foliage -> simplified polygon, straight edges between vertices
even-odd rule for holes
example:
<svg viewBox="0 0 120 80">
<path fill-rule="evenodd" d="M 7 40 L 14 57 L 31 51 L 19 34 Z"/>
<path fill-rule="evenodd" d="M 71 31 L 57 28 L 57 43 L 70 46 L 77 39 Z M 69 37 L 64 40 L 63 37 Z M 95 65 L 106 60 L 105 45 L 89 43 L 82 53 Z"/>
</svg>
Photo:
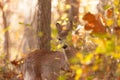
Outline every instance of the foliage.
<svg viewBox="0 0 120 80">
<path fill-rule="evenodd" d="M 59 76 L 58 80 L 65 80 L 70 78 L 74 78 L 74 80 L 120 80 L 120 4 L 120 0 L 108 0 L 108 2 L 113 1 L 112 4 L 107 4 L 101 8 L 105 9 L 104 10 L 105 14 L 100 13 L 96 14 L 88 13 L 84 14 L 83 19 L 84 29 L 82 29 L 82 32 L 78 30 L 76 30 L 76 27 L 80 25 L 74 23 L 73 28 L 73 32 L 76 32 L 76 34 L 72 36 L 72 32 L 69 32 L 67 37 L 65 41 L 66 44 L 66 42 L 71 46 L 75 46 L 78 50 L 78 51 L 75 58 L 70 59 L 71 66 L 70 64 L 71 71 L 65 73 L 67 74 L 60 76 Z M 16 8 L 12 10 L 9 8 L 9 2 L 4 6 L 4 10 L 7 14 L 9 22 L 14 24 L 9 25 L 6 29 L 2 30 L 3 34 L 4 33 L 9 30 L 11 32 L 10 34 L 12 42 L 10 43 L 12 47 L 16 48 L 10 51 L 13 52 L 11 53 L 18 52 L 16 49 L 17 44 L 21 44 L 20 41 L 23 32 L 23 26 L 26 26 L 30 27 L 33 25 L 29 24 L 30 22 L 28 18 L 29 23 L 24 23 L 24 18 L 26 17 L 20 17 L 24 14 L 19 13 L 19 17 L 17 16 L 19 18 L 18 22 L 13 22 L 17 20 L 15 19 L 10 18 L 11 16 L 12 18 L 11 13 L 9 10 L 17 12 L 18 8 L 17 10 Z M 52 45 L 52 50 L 60 50 L 63 45 L 64 44 L 59 44 L 56 37 L 57 36 L 57 32 L 55 24 L 57 20 L 60 24 L 65 25 L 68 23 L 68 15 L 69 10 L 72 6 L 68 4 L 66 5 L 63 0 L 59 0 L 58 6 L 56 7 L 56 11 L 53 11 L 52 14 L 54 16 L 52 19 L 52 25 L 51 23 L 52 32 L 51 37 L 52 35 L 51 47 Z M 18 62 L 17 62 L 13 60 L 12 62 L 8 61 L 4 62 L 5 55 L 1 54 L 0 55 L 0 80 L 22 80 L 22 76 L 20 72 L 15 69 L 18 68 Z M 41 33 L 38 33 L 39 36 L 43 36 L 43 33 L 39 32 Z M 13 65 L 11 70 L 11 63 L 15 65 L 13 68 Z M 2 44 L 3 39 L 1 39 L 0 41 Z M 66 30 L 65 26 L 64 28 L 63 26 L 63 30 Z M 18 12 L 17 14 L 12 14 L 13 15 L 18 15 Z M 0 1 L 0 7 L 1 5 L 1 0 Z M 58 19 L 53 20 L 57 17 Z M 22 27 L 16 27 L 18 26 L 22 26 Z M 1 11 L 0 15 L 2 15 Z M 14 3 L 14 0 L 13 0 L 13 4 Z M 14 6 L 12 3 L 11 5 Z M 55 15 L 58 14 L 60 15 Z M 86 24 L 84 23 L 87 22 Z M 0 49 L 1 51 L 1 46 Z"/>
<path fill-rule="evenodd" d="M 94 51 L 90 52 L 86 53 L 88 54 L 83 54 L 82 52 L 77 54 L 76 56 L 79 60 L 79 61 L 77 60 L 79 64 L 77 64 L 71 65 L 72 70 L 75 71 L 76 74 L 74 75 L 76 75 L 75 80 L 87 80 L 85 79 L 90 80 L 97 79 L 95 80 L 103 79 L 107 80 L 112 79 L 110 80 L 119 79 L 120 73 L 119 67 L 120 63 L 119 64 L 120 56 L 120 52 L 118 48 L 116 47 L 120 47 L 120 45 L 116 45 L 115 47 L 115 37 L 110 37 L 113 39 L 105 40 L 104 40 L 98 37 L 97 41 L 96 39 L 95 42 L 97 45 L 98 43 L 98 46 Z M 120 40 L 119 41 L 120 43 Z"/>
<path fill-rule="evenodd" d="M 114 0 L 114 5 L 115 9 L 111 8 L 113 6 L 107 5 L 103 7 L 106 12 L 106 16 L 100 16 L 103 14 L 97 14 L 95 15 L 90 13 L 86 13 L 82 19 L 88 22 L 85 26 L 85 30 L 87 31 L 91 30 L 90 36 L 91 36 L 90 40 L 98 46 L 92 51 L 90 51 L 85 54 L 84 55 L 84 51 L 78 51 L 77 55 L 76 56 L 77 60 L 77 64 L 74 62 L 75 63 L 71 65 L 71 68 L 75 74 L 75 80 L 119 80 L 120 78 L 120 44 L 120 40 L 119 33 L 120 29 L 119 22 L 119 13 L 120 15 L 119 6 L 119 0 Z M 102 22 L 100 18 L 102 18 L 103 21 Z M 98 16 L 100 17 L 95 17 Z M 117 11 L 116 9 L 117 7 Z M 74 57 L 73 60 L 74 61 Z M 111 31 L 112 30 L 114 31 Z"/>
<path fill-rule="evenodd" d="M 1 55 L 0 58 L 0 80 L 22 80 L 22 78 L 23 78 L 21 73 L 17 72 L 17 69 L 12 66 L 12 64 L 8 61 L 7 61 L 4 59 L 5 55 Z M 13 71 L 13 69 L 14 69 L 14 70 Z"/>
</svg>

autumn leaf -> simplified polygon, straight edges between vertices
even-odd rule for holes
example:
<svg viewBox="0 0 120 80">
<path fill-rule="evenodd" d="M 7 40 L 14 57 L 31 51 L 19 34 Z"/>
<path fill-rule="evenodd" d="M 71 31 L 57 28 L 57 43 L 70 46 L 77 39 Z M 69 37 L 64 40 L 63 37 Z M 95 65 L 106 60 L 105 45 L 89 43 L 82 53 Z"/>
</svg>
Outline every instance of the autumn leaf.
<svg viewBox="0 0 120 80">
<path fill-rule="evenodd" d="M 109 26 L 109 27 L 113 25 L 114 21 L 111 19 L 107 19 L 106 22 L 107 26 Z"/>
<path fill-rule="evenodd" d="M 12 63 L 12 64 L 16 66 L 18 65 L 18 61 L 14 60 L 10 62 Z"/>
<path fill-rule="evenodd" d="M 8 4 L 5 4 L 3 8 L 3 11 L 6 11 L 8 8 Z"/>
<path fill-rule="evenodd" d="M 120 26 L 120 19 L 118 19 L 117 22 L 118 26 Z"/>
<path fill-rule="evenodd" d="M 95 15 L 89 12 L 85 14 L 82 19 L 86 21 L 88 21 L 88 23 L 94 22 L 95 20 Z"/>
<path fill-rule="evenodd" d="M 111 8 L 107 10 L 107 17 L 110 18 L 113 16 L 113 9 Z"/>
<path fill-rule="evenodd" d="M 103 22 L 104 20 L 101 14 L 96 14 L 96 15 L 89 12 L 87 13 L 83 16 L 83 20 L 87 21 L 89 23 L 85 24 L 85 28 L 84 26 L 85 30 L 92 30 L 93 35 L 94 34 L 99 33 L 103 33 L 101 34 L 106 33 L 106 31 L 105 24 Z"/>
<path fill-rule="evenodd" d="M 106 5 L 102 8 L 105 10 L 109 9 L 111 6 L 112 5 Z"/>
<path fill-rule="evenodd" d="M 4 29 L 3 30 L 4 33 L 10 30 L 10 26 L 9 26 Z"/>
<path fill-rule="evenodd" d="M 43 32 L 39 32 L 38 35 L 40 37 L 44 36 L 43 35 Z"/>
<path fill-rule="evenodd" d="M 63 75 L 59 76 L 57 80 L 66 80 L 66 76 L 61 76 Z"/>
<path fill-rule="evenodd" d="M 19 24 L 23 25 L 24 23 L 23 22 L 19 22 Z"/>
<path fill-rule="evenodd" d="M 81 76 L 82 72 L 82 69 L 80 68 L 76 70 L 76 73 L 75 80 L 79 80 Z"/>
<path fill-rule="evenodd" d="M 92 23 L 87 23 L 89 24 L 85 25 L 85 30 L 91 30 L 96 26 Z"/>
<path fill-rule="evenodd" d="M 94 65 L 92 68 L 94 72 L 95 71 L 99 69 L 99 66 L 98 65 Z"/>
<path fill-rule="evenodd" d="M 106 52 L 109 52 L 107 53 L 112 52 L 115 50 L 115 44 L 114 40 L 107 40 L 106 43 Z"/>
<path fill-rule="evenodd" d="M 118 0 L 114 0 L 114 2 L 113 2 L 115 6 L 118 6 L 120 1 Z"/>
<path fill-rule="evenodd" d="M 116 27 L 114 27 L 114 32 L 116 35 L 120 35 L 120 27 L 118 26 Z"/>
<path fill-rule="evenodd" d="M 65 7 L 67 11 L 68 10 L 72 7 L 71 6 L 67 4 Z"/>
</svg>

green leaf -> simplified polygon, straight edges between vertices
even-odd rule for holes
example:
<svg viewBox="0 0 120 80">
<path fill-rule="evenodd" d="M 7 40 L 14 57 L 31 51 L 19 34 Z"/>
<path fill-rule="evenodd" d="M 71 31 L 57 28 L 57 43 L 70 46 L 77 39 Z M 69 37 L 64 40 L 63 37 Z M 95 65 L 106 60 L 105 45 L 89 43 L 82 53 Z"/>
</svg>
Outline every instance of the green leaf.
<svg viewBox="0 0 120 80">
<path fill-rule="evenodd" d="M 27 26 L 31 26 L 31 24 L 24 24 Z"/>
<path fill-rule="evenodd" d="M 111 40 L 107 40 L 109 41 L 106 41 L 106 49 L 107 53 L 112 52 L 115 50 L 115 42 Z"/>
<path fill-rule="evenodd" d="M 40 37 L 44 36 L 43 35 L 43 32 L 39 32 L 38 35 Z"/>
<path fill-rule="evenodd" d="M 93 80 L 94 78 L 94 76 L 89 76 L 88 75 L 87 80 Z"/>
<path fill-rule="evenodd" d="M 59 44 L 58 46 L 57 44 L 57 49 L 61 49 L 63 46 L 63 44 Z"/>
<path fill-rule="evenodd" d="M 57 80 L 66 80 L 66 76 L 59 76 Z"/>
<path fill-rule="evenodd" d="M 19 24 L 23 25 L 24 23 L 23 22 L 19 22 Z"/>
<path fill-rule="evenodd" d="M 76 64 L 77 63 L 81 60 L 78 59 L 80 58 L 74 57 L 70 59 L 70 63 Z"/>
<path fill-rule="evenodd" d="M 109 9 L 111 6 L 112 5 L 106 5 L 102 8 L 105 10 Z"/>
</svg>

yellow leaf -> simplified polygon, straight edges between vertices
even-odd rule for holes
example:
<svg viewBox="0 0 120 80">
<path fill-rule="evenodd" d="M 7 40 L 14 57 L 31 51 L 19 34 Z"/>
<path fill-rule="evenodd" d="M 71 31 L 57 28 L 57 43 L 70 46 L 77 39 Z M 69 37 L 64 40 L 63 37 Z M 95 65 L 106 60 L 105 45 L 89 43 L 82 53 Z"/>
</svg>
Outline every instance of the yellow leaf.
<svg viewBox="0 0 120 80">
<path fill-rule="evenodd" d="M 119 51 L 120 51 L 120 46 L 116 46 L 116 50 Z"/>
<path fill-rule="evenodd" d="M 117 6 L 119 5 L 119 0 L 114 0 L 114 5 Z"/>
<path fill-rule="evenodd" d="M 120 19 L 118 19 L 117 22 L 118 26 L 120 26 Z"/>
<path fill-rule="evenodd" d="M 65 20 L 67 16 L 67 14 L 63 14 L 61 18 L 63 20 Z"/>
<path fill-rule="evenodd" d="M 72 65 L 69 67 L 73 70 L 78 70 L 80 67 L 80 65 L 79 65 L 75 64 L 77 65 Z"/>
<path fill-rule="evenodd" d="M 59 44 L 58 46 L 57 44 L 57 49 L 61 49 L 63 46 L 63 44 Z"/>
<path fill-rule="evenodd" d="M 119 8 L 115 8 L 114 11 L 116 14 L 119 14 Z"/>
<path fill-rule="evenodd" d="M 93 41 L 97 44 L 99 44 L 97 48 L 96 47 L 96 52 L 99 53 L 104 53 L 105 51 L 106 50 L 104 41 L 101 39 L 96 39 Z"/>
<path fill-rule="evenodd" d="M 66 8 L 67 10 L 71 8 L 71 6 L 70 5 L 66 5 Z"/>
<path fill-rule="evenodd" d="M 108 19 L 106 20 L 107 26 L 112 26 L 114 22 L 112 19 Z"/>
<path fill-rule="evenodd" d="M 120 59 L 120 53 L 112 53 L 112 56 L 116 59 Z"/>
<path fill-rule="evenodd" d="M 98 69 L 98 65 L 95 65 L 92 67 L 93 71 L 99 70 Z"/>
<path fill-rule="evenodd" d="M 3 30 L 4 33 L 8 31 L 9 29 L 10 31 L 10 26 L 9 26 L 4 29 Z"/>
<path fill-rule="evenodd" d="M 77 69 L 76 73 L 75 80 L 79 80 L 80 78 L 82 73 L 82 69 L 80 68 L 78 69 Z"/>
<path fill-rule="evenodd" d="M 112 5 L 106 5 L 102 8 L 105 10 L 109 9 L 111 6 Z"/>
<path fill-rule="evenodd" d="M 43 35 L 43 32 L 39 32 L 38 35 L 40 37 L 44 36 Z"/>
<path fill-rule="evenodd" d="M 88 64 L 91 63 L 92 57 L 93 59 L 93 54 L 90 54 L 86 55 L 86 56 L 84 60 L 84 63 Z"/>
<path fill-rule="evenodd" d="M 5 4 L 3 8 L 3 11 L 6 11 L 8 7 L 8 4 Z"/>
<path fill-rule="evenodd" d="M 83 60 L 83 54 L 79 53 L 77 53 L 76 56 L 77 57 L 81 60 Z"/>
</svg>

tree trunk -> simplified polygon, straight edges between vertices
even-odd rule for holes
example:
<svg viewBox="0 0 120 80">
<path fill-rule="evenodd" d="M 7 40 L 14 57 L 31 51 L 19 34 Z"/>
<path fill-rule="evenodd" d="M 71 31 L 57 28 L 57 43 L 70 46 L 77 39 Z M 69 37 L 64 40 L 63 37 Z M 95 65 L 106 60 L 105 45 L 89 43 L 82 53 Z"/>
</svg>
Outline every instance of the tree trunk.
<svg viewBox="0 0 120 80">
<path fill-rule="evenodd" d="M 9 31 L 7 31 L 9 30 L 5 31 L 4 36 L 5 40 L 4 38 L 4 51 L 6 55 L 6 59 L 9 59 L 10 56 L 9 51 Z M 3 12 L 3 20 L 4 30 L 6 30 L 8 28 L 6 19 L 4 11 Z"/>
<path fill-rule="evenodd" d="M 5 59 L 9 59 L 10 54 L 9 53 L 9 34 L 7 22 L 5 13 L 3 9 L 4 5 L 1 1 L 0 6 L 0 8 L 2 12 L 3 24 L 4 27 L 3 28 L 5 32 L 4 35 L 4 53 L 6 54 Z"/>
<path fill-rule="evenodd" d="M 51 0 L 38 0 L 38 6 L 37 21 L 37 45 L 38 49 L 43 49 L 50 50 L 50 47 L 51 33 L 50 25 L 51 21 Z"/>
<path fill-rule="evenodd" d="M 70 0 L 71 8 L 69 14 L 69 20 L 74 22 L 77 23 L 79 22 L 79 1 L 77 0 Z"/>
</svg>

